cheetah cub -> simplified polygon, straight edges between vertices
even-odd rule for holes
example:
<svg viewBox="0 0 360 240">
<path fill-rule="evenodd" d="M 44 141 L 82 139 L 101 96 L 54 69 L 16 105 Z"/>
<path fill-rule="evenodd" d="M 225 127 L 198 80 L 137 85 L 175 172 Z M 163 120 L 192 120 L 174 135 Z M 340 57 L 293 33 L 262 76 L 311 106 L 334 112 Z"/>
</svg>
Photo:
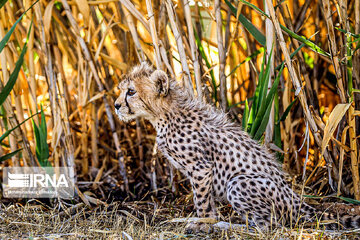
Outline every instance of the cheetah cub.
<svg viewBox="0 0 360 240">
<path fill-rule="evenodd" d="M 120 120 L 127 122 L 138 117 L 143 117 L 151 122 L 157 132 L 157 139 L 158 147 L 165 157 L 190 180 L 193 192 L 194 202 L 198 217 L 213 218 L 218 218 L 215 201 L 230 203 L 235 210 L 252 224 L 264 228 L 275 225 L 275 226 L 295 224 L 298 220 L 311 221 L 321 218 L 330 219 L 337 219 L 333 214 L 320 214 L 313 208 L 302 202 L 300 198 L 284 180 L 284 175 L 277 165 L 274 157 L 269 151 L 252 139 L 236 124 L 230 121 L 224 113 L 194 98 L 173 79 L 169 79 L 165 72 L 159 70 L 155 70 L 146 63 L 142 63 L 125 76 L 119 86 L 121 92 L 115 103 L 115 110 Z M 346 227 L 360 227 L 360 217 L 340 216 L 340 223 Z M 198 230 L 205 230 L 209 227 L 199 224 L 194 224 L 189 227 Z"/>
</svg>

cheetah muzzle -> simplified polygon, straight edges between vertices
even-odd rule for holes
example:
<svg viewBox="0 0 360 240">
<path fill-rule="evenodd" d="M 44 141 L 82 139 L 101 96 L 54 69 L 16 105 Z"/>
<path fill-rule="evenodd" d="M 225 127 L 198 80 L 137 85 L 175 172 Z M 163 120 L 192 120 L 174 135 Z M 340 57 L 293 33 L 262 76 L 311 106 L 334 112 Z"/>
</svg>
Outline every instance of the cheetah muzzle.
<svg viewBox="0 0 360 240">
<path fill-rule="evenodd" d="M 325 219 L 337 219 L 333 214 L 320 214 L 312 207 L 301 201 L 301 199 L 284 180 L 284 175 L 278 166 L 274 156 L 265 148 L 252 139 L 236 124 L 230 121 L 224 113 L 207 104 L 201 102 L 193 97 L 173 79 L 169 79 L 165 72 L 158 70 L 154 70 L 148 64 L 144 63 L 136 67 L 124 77 L 119 86 L 121 92 L 115 103 L 115 110 L 121 121 L 129 121 L 139 117 L 143 117 L 151 122 L 157 132 L 156 140 L 158 144 L 158 148 L 171 163 L 190 179 L 194 202 L 198 217 L 213 218 L 218 218 L 215 201 L 229 203 L 240 215 L 248 218 L 251 223 L 264 228 L 268 228 L 272 224 L 277 226 L 309 221 L 313 221 L 320 218 Z M 339 223 L 347 227 L 360 227 L 360 217 L 340 216 Z"/>
</svg>

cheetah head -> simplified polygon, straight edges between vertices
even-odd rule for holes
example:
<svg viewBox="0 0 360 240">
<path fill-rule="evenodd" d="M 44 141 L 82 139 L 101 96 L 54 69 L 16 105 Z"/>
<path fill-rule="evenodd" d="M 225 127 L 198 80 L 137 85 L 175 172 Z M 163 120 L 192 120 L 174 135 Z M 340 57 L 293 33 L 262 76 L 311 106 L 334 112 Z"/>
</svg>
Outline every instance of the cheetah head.
<svg viewBox="0 0 360 240">
<path fill-rule="evenodd" d="M 160 70 L 155 70 L 146 63 L 143 63 L 135 67 L 127 74 L 123 78 L 118 87 L 120 90 L 120 94 L 115 103 L 115 111 L 121 121 L 127 122 L 139 117 L 143 117 L 149 120 L 155 119 L 166 103 L 166 99 L 168 96 L 172 84 L 176 84 L 174 79 L 170 81 L 166 73 Z"/>
</svg>

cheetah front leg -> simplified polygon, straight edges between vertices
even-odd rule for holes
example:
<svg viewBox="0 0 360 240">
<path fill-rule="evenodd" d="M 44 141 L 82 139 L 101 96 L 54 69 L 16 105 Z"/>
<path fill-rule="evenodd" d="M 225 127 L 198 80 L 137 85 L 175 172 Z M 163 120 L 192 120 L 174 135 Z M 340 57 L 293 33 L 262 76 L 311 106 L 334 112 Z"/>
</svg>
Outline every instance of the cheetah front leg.
<svg viewBox="0 0 360 240">
<path fill-rule="evenodd" d="M 214 201 L 212 181 L 212 171 L 210 167 L 203 166 L 203 169 L 199 168 L 195 168 L 190 179 L 192 187 L 193 193 L 194 206 L 195 206 L 197 212 L 197 216 L 201 218 L 210 218 L 217 219 L 218 217 Z M 186 228 L 187 232 L 195 232 L 199 231 L 206 232 L 212 232 L 212 227 L 205 223 L 195 223 L 193 222 L 188 224 Z"/>
</svg>

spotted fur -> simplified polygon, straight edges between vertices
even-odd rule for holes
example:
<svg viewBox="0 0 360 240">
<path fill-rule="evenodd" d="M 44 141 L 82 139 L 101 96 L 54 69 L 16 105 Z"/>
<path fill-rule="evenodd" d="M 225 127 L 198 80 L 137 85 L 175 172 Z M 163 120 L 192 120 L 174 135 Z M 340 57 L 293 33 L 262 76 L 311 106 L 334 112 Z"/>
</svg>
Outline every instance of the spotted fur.
<svg viewBox="0 0 360 240">
<path fill-rule="evenodd" d="M 194 197 L 195 208 L 199 217 L 218 218 L 215 201 L 229 203 L 241 216 L 246 217 L 254 224 L 264 227 L 272 225 L 293 225 L 299 220 L 303 222 L 321 218 L 330 219 L 336 219 L 336 216 L 329 214 L 320 214 L 313 208 L 301 201 L 301 199 L 284 180 L 284 175 L 278 166 L 274 157 L 268 150 L 249 137 L 238 125 L 229 120 L 226 114 L 207 104 L 201 102 L 194 98 L 184 89 L 177 84 L 175 80 L 169 79 L 163 71 L 154 70 L 148 65 L 143 63 L 132 70 L 119 85 L 121 92 L 115 103 L 116 112 L 121 120 L 128 121 L 138 117 L 143 117 L 149 120 L 156 129 L 158 148 L 170 162 L 190 179 Z M 360 217 L 341 216 L 340 223 L 350 227 L 360 227 Z M 129 89 L 136 91 L 134 95 L 130 96 Z"/>
</svg>

